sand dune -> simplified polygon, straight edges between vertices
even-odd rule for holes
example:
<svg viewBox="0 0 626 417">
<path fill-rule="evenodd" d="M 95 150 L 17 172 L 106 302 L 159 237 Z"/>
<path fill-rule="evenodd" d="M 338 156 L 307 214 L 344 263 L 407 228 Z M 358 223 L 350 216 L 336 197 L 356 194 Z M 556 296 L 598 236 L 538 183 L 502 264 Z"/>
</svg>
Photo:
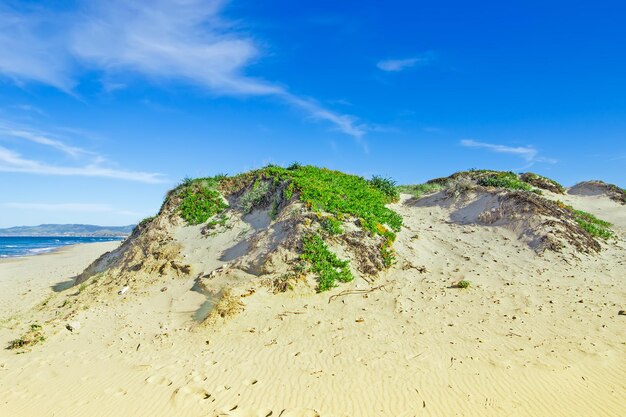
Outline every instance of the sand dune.
<svg viewBox="0 0 626 417">
<path fill-rule="evenodd" d="M 124 296 L 106 287 L 87 287 L 79 297 L 76 288 L 49 297 L 53 310 L 41 312 L 34 305 L 49 296 L 47 286 L 76 276 L 105 246 L 76 247 L 59 254 L 0 263 L 0 282 L 2 286 L 0 343 L 4 345 L 35 321 L 42 324 L 47 340 L 21 355 L 5 350 L 0 353 L 0 415 L 15 416 L 382 416 L 449 415 L 566 416 L 626 416 L 626 372 L 623 311 L 626 294 L 623 283 L 626 266 L 626 220 L 623 206 L 603 196 L 561 195 L 560 199 L 612 222 L 619 237 L 603 244 L 599 254 L 565 254 L 548 251 L 540 255 L 511 228 L 454 220 L 455 206 L 417 204 L 406 194 L 392 208 L 403 216 L 405 225 L 394 244 L 398 262 L 373 282 L 360 278 L 323 294 L 296 290 L 276 294 L 252 281 L 242 281 L 243 311 L 214 325 L 201 324 L 193 317 L 208 299 L 200 292 L 192 291 L 197 275 L 171 274 L 140 287 L 132 285 Z M 201 256 L 187 240 L 192 228 L 179 235 L 184 259 L 197 271 L 207 272 L 223 264 L 220 250 Z M 462 279 L 472 282 L 467 291 L 453 286 Z M 32 277 L 47 270 L 48 275 L 6 283 L 12 277 Z M 73 309 L 69 317 L 62 316 L 68 299 Z M 34 295 L 22 298 L 18 296 L 32 287 Z M 229 236 L 241 234 L 236 225 Z M 72 332 L 64 326 L 74 322 Z"/>
</svg>

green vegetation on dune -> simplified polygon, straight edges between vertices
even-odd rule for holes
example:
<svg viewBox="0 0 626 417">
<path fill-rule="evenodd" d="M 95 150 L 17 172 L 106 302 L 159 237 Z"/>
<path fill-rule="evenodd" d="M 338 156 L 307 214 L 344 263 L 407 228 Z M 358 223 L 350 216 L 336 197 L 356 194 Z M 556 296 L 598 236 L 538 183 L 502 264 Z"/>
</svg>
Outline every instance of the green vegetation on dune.
<svg viewBox="0 0 626 417">
<path fill-rule="evenodd" d="M 519 179 L 518 175 L 512 172 L 497 172 L 487 174 L 480 177 L 477 182 L 480 185 L 488 187 L 497 187 L 512 190 L 533 191 L 537 190 L 533 186 Z"/>
<path fill-rule="evenodd" d="M 345 282 L 352 281 L 354 278 L 349 268 L 349 261 L 341 260 L 332 252 L 328 248 L 321 237 L 317 234 L 311 234 L 304 237 L 303 242 L 303 252 L 299 258 L 308 263 L 310 271 L 318 275 L 319 282 L 317 291 L 322 292 L 328 290 L 336 286 L 336 281 Z"/>
<path fill-rule="evenodd" d="M 254 207 L 261 203 L 270 191 L 270 182 L 260 181 L 255 181 L 251 190 L 250 190 L 241 197 L 239 204 L 242 209 L 245 213 L 250 213 Z"/>
<path fill-rule="evenodd" d="M 578 225 L 592 236 L 607 239 L 615 236 L 611 229 L 612 224 L 606 221 L 599 219 L 592 214 L 581 210 L 578 210 L 569 205 L 567 205 L 561 201 L 556 201 L 557 206 L 570 212 Z"/>
<path fill-rule="evenodd" d="M 526 172 L 528 173 L 521 174 L 519 178 L 523 181 L 529 184 L 539 188 L 554 192 L 560 194 L 565 194 L 565 188 L 560 184 L 556 181 L 544 176 L 530 172 Z"/>
<path fill-rule="evenodd" d="M 508 190 L 518 190 L 532 192 L 539 194 L 542 192 L 533 186 L 539 183 L 543 184 L 547 183 L 554 187 L 559 186 L 557 183 L 547 178 L 539 176 L 535 174 L 525 174 L 521 176 L 512 172 L 504 172 L 489 170 L 485 170 L 471 169 L 473 170 L 457 172 L 448 177 L 431 179 L 427 182 L 422 184 L 401 186 L 397 187 L 400 192 L 412 194 L 414 197 L 419 198 L 426 194 L 429 194 L 444 189 L 449 189 L 462 180 L 467 180 L 480 186 L 500 188 Z M 525 178 L 532 179 L 533 182 L 526 180 Z"/>
<path fill-rule="evenodd" d="M 295 198 L 302 202 L 308 209 L 316 213 L 322 235 L 314 234 L 303 239 L 304 251 L 301 258 L 310 263 L 312 272 L 318 275 L 320 292 L 332 288 L 337 280 L 343 282 L 353 279 L 346 261 L 341 261 L 325 247 L 324 239 L 344 233 L 343 222 L 349 219 L 356 219 L 359 226 L 372 234 L 381 236 L 380 252 L 384 266 L 390 267 L 396 258 L 392 245 L 402 225 L 402 217 L 385 205 L 398 200 L 399 195 L 395 183 L 392 179 L 375 176 L 369 180 L 362 177 L 328 169 L 294 163 L 287 168 L 272 165 L 256 170 L 230 177 L 224 175 L 208 178 L 186 179 L 166 196 L 166 203 L 173 197 L 178 197 L 177 209 L 181 217 L 190 225 L 209 222 L 209 226 L 226 223 L 223 213 L 227 207 L 223 195 L 237 198 L 239 208 L 246 214 L 259 207 L 270 207 L 271 218 L 276 218 L 281 206 Z"/>
<path fill-rule="evenodd" d="M 202 179 L 184 181 L 183 186 L 178 195 L 181 199 L 179 207 L 181 217 L 190 225 L 194 225 L 203 223 L 213 216 L 222 212 L 229 206 L 224 202 L 221 194 L 216 188 L 218 184 L 218 180 L 214 178 L 200 178 Z"/>
<path fill-rule="evenodd" d="M 29 330 L 21 337 L 10 341 L 6 349 L 13 350 L 35 345 L 44 342 L 46 339 L 43 333 L 41 324 L 34 323 L 29 326 Z"/>
<path fill-rule="evenodd" d="M 222 187 L 227 191 L 237 191 L 244 188 L 252 181 L 266 180 L 277 187 L 282 184 L 283 188 L 283 197 L 288 200 L 298 193 L 299 199 L 313 211 L 331 214 L 338 220 L 342 220 L 347 216 L 352 216 L 360 219 L 362 227 L 375 234 L 381 234 L 378 225 L 385 225 L 393 231 L 399 231 L 402 224 L 402 217 L 385 206 L 389 203 L 395 201 L 395 197 L 384 192 L 364 178 L 314 166 L 294 166 L 290 169 L 274 166 L 270 166 L 254 171 L 229 178 L 222 183 Z"/>
<path fill-rule="evenodd" d="M 320 222 L 322 229 L 331 235 L 339 235 L 343 233 L 342 222 L 334 217 L 332 216 L 320 216 Z"/>
<path fill-rule="evenodd" d="M 470 287 L 471 285 L 470 281 L 466 280 L 461 280 L 457 282 L 456 286 L 457 288 L 466 289 Z"/>
<path fill-rule="evenodd" d="M 575 219 L 579 226 L 593 236 L 602 238 L 607 239 L 613 236 L 613 233 L 610 228 L 611 223 L 601 220 L 589 213 L 579 210 L 575 210 L 570 207 Z"/>
<path fill-rule="evenodd" d="M 373 176 L 371 180 L 369 180 L 370 185 L 377 189 L 387 196 L 390 201 L 397 201 L 399 198 L 399 194 L 398 190 L 396 186 L 396 182 L 392 179 L 379 176 Z"/>
</svg>

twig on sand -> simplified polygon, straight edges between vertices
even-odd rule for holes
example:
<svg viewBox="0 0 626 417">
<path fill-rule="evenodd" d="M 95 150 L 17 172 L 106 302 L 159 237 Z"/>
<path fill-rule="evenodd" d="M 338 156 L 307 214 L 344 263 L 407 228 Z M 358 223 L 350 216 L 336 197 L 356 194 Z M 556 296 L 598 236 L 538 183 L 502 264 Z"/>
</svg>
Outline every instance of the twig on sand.
<svg viewBox="0 0 626 417">
<path fill-rule="evenodd" d="M 292 314 L 296 315 L 305 314 L 305 312 L 297 311 L 284 311 L 286 312 L 279 313 L 277 317 L 283 320 L 284 317 L 289 315 Z"/>
<path fill-rule="evenodd" d="M 384 289 L 386 284 L 384 284 L 369 289 L 359 290 L 345 290 L 337 294 L 333 295 L 329 298 L 329 303 L 337 298 L 348 295 L 357 294 L 366 294 L 377 290 Z"/>
</svg>

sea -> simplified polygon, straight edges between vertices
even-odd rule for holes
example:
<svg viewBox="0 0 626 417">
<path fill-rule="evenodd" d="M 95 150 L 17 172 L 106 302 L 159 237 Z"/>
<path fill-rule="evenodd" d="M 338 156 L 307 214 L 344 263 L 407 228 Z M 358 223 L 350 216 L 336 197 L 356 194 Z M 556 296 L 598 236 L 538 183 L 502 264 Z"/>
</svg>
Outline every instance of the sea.
<svg viewBox="0 0 626 417">
<path fill-rule="evenodd" d="M 0 236 L 0 258 L 18 257 L 35 255 L 50 252 L 58 248 L 70 245 L 99 242 L 120 241 L 124 238 L 114 237 L 21 237 L 4 237 Z"/>
</svg>

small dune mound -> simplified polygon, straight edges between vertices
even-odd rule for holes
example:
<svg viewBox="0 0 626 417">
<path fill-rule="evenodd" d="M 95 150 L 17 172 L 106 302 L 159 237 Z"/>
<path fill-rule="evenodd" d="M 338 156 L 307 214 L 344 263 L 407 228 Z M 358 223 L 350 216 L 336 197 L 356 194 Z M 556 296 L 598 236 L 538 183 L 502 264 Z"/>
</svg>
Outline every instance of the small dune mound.
<svg viewBox="0 0 626 417">
<path fill-rule="evenodd" d="M 360 276 L 369 281 L 394 262 L 393 241 L 402 224 L 402 218 L 385 205 L 398 199 L 394 181 L 378 177 L 371 180 L 326 169 L 295 164 L 288 168 L 272 166 L 234 176 L 188 179 L 168 193 L 159 214 L 142 222 L 118 249 L 99 258 L 76 279 L 76 285 L 85 282 L 117 288 L 124 285 L 162 281 L 167 277 L 195 276 L 198 289 L 215 294 L 228 293 L 230 298 L 236 297 L 238 287 L 247 288 L 256 283 L 277 292 L 299 287 L 324 291 Z"/>
<path fill-rule="evenodd" d="M 613 184 L 609 184 L 598 180 L 594 180 L 588 181 L 581 182 L 568 189 L 568 194 L 574 195 L 593 196 L 598 196 L 602 195 L 606 196 L 612 200 L 621 204 L 626 204 L 626 190 L 623 189 Z"/>
<path fill-rule="evenodd" d="M 421 186 L 414 186 L 419 190 L 427 190 L 408 202 L 420 206 L 438 205 L 450 209 L 450 219 L 459 224 L 477 224 L 504 227 L 514 231 L 521 240 L 525 242 L 537 252 L 542 253 L 547 250 L 557 252 L 571 250 L 581 253 L 593 253 L 601 250 L 600 240 L 613 236 L 609 224 L 589 214 L 578 210 L 559 201 L 552 200 L 543 196 L 541 190 L 525 181 L 535 181 L 536 178 L 526 174 L 520 176 L 510 172 L 484 171 L 467 171 L 454 174 L 449 177 L 432 180 Z M 541 179 L 536 184 L 545 188 L 554 185 Z"/>
<path fill-rule="evenodd" d="M 565 194 L 565 189 L 562 185 L 555 181 L 551 179 L 534 173 L 529 172 L 520 175 L 520 180 L 540 189 L 549 191 L 558 194 Z"/>
</svg>

